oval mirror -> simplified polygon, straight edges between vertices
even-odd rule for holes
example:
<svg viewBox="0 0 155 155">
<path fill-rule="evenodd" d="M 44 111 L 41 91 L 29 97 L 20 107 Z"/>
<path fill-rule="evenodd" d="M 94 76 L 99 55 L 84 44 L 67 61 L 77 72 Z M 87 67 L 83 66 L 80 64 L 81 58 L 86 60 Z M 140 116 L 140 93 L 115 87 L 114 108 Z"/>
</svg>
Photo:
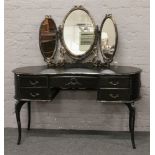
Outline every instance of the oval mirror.
<svg viewBox="0 0 155 155">
<path fill-rule="evenodd" d="M 101 34 L 100 39 L 100 45 L 101 51 L 104 61 L 109 63 L 113 61 L 113 58 L 116 51 L 118 38 L 118 34 L 116 25 L 113 19 L 111 14 L 108 15 L 107 14 L 103 21 L 101 25 L 101 31 L 100 29 Z"/>
<path fill-rule="evenodd" d="M 91 16 L 90 16 L 88 11 L 86 10 L 81 6 L 80 7 L 76 7 L 71 10 L 66 16 L 64 20 L 62 28 L 63 28 L 63 39 L 62 37 L 63 44 L 67 52 L 72 58 L 77 59 L 81 58 L 87 55 L 91 50 L 95 41 L 95 24 Z"/>
<path fill-rule="evenodd" d="M 57 44 L 57 30 L 56 25 L 54 21 L 51 17 L 52 16 L 45 16 L 45 18 L 41 24 L 39 34 L 39 39 L 40 49 L 43 56 L 45 60 L 45 61 L 49 61 L 49 59 L 51 59 L 54 55 L 56 50 Z"/>
</svg>

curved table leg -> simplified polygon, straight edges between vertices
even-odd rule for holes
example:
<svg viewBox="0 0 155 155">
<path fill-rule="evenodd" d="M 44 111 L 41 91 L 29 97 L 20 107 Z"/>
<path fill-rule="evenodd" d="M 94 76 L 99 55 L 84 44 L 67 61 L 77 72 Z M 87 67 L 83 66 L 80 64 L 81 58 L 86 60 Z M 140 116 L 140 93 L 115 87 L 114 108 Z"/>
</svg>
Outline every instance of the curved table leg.
<svg viewBox="0 0 155 155">
<path fill-rule="evenodd" d="M 27 130 L 30 130 L 31 118 L 31 102 L 29 101 L 27 102 L 28 108 L 28 125 Z"/>
<path fill-rule="evenodd" d="M 27 103 L 24 101 L 17 101 L 15 105 L 15 109 L 16 117 L 18 128 L 18 137 L 17 144 L 19 145 L 21 141 L 21 127 L 20 114 L 21 109 L 24 103 Z"/>
<path fill-rule="evenodd" d="M 134 149 L 136 149 L 134 135 L 134 131 L 135 117 L 135 110 L 134 103 L 130 103 L 128 104 L 126 103 L 127 106 L 129 110 L 129 128 L 131 136 L 131 140 L 133 148 Z"/>
</svg>

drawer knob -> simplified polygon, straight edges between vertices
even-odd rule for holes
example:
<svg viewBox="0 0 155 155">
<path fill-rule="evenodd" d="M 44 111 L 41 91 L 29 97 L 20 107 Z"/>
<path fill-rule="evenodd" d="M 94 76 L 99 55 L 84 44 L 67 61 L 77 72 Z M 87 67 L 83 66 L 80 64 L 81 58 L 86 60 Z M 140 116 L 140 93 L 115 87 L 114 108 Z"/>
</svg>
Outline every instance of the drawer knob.
<svg viewBox="0 0 155 155">
<path fill-rule="evenodd" d="M 115 81 L 111 81 L 108 83 L 114 86 L 115 86 L 119 85 L 119 81 L 113 82 Z"/>
<path fill-rule="evenodd" d="M 29 83 L 34 86 L 40 82 L 36 80 L 34 81 L 30 80 Z"/>
<path fill-rule="evenodd" d="M 118 98 L 119 96 L 119 94 L 109 94 L 110 97 L 114 99 Z"/>
<path fill-rule="evenodd" d="M 32 93 L 31 91 L 30 96 L 32 97 L 36 97 L 40 95 L 41 94 L 34 92 L 36 93 Z"/>
</svg>

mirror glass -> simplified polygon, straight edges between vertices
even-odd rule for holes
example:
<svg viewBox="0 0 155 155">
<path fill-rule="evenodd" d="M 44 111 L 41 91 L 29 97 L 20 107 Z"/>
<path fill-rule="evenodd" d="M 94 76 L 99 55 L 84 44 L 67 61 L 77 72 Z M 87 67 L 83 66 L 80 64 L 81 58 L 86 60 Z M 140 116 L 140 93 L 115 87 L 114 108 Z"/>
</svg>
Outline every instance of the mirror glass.
<svg viewBox="0 0 155 155">
<path fill-rule="evenodd" d="M 52 18 L 49 16 L 45 16 L 45 18 L 41 24 L 40 29 L 40 34 L 39 32 L 40 36 L 39 37 L 40 47 L 42 54 L 44 57 L 45 58 L 51 58 L 54 54 L 56 48 L 57 38 L 57 30 L 56 25 Z"/>
<path fill-rule="evenodd" d="M 117 36 L 117 31 L 116 26 L 111 18 L 106 18 L 103 23 L 101 30 L 101 51 L 104 56 L 104 58 L 109 59 L 113 58 L 116 48 Z"/>
<path fill-rule="evenodd" d="M 95 26 L 92 20 L 86 11 L 82 10 L 74 10 L 68 15 L 64 23 L 63 32 L 63 37 L 65 45 L 67 49 L 70 53 L 71 55 L 76 56 L 80 56 L 85 54 L 90 49 L 94 42 L 95 36 Z"/>
</svg>

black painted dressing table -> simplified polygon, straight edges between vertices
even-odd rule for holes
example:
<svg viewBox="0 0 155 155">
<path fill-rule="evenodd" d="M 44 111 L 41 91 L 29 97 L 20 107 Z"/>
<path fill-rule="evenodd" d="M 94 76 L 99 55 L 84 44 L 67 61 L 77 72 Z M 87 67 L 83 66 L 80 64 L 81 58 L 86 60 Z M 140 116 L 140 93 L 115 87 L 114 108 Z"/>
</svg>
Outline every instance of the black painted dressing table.
<svg viewBox="0 0 155 155">
<path fill-rule="evenodd" d="M 129 110 L 129 130 L 131 134 L 131 140 L 133 148 L 136 148 L 134 138 L 134 133 L 135 111 L 134 102 L 139 99 L 141 82 L 140 77 L 141 69 L 135 67 L 123 66 L 111 66 L 110 64 L 113 60 L 116 51 L 118 38 L 117 26 L 111 14 L 106 15 L 99 30 L 98 27 L 89 13 L 83 6 L 76 6 L 67 13 L 61 26 L 57 29 L 55 22 L 50 16 L 46 16 L 41 24 L 39 34 L 39 43 L 41 52 L 47 65 L 48 66 L 29 66 L 18 68 L 14 70 L 15 90 L 15 98 L 17 101 L 15 108 L 18 130 L 18 139 L 17 144 L 20 144 L 21 140 L 21 129 L 20 112 L 22 107 L 26 102 L 28 105 L 28 130 L 30 129 L 31 113 L 31 101 L 52 101 L 61 90 L 96 90 L 97 93 L 96 98 L 97 101 L 109 103 L 109 102 L 125 104 Z"/>
<path fill-rule="evenodd" d="M 28 104 L 29 115 L 28 116 L 28 129 L 30 129 L 30 109 L 31 101 L 38 100 L 42 101 L 53 100 L 57 93 L 62 89 L 69 89 L 73 90 L 78 89 L 84 90 L 82 89 L 88 90 L 92 89 L 97 91 L 96 100 L 103 102 L 111 102 L 122 103 L 127 105 L 129 109 L 129 129 L 131 133 L 131 138 L 133 147 L 135 148 L 134 135 L 134 128 L 135 112 L 134 101 L 139 98 L 140 84 L 140 74 L 141 70 L 137 68 L 133 67 L 121 66 L 112 66 L 108 69 L 99 69 L 77 68 L 56 68 L 58 69 L 47 68 L 47 66 L 31 66 L 27 67 L 18 68 L 13 71 L 15 74 L 15 99 L 17 100 L 16 109 L 16 115 L 18 126 L 19 137 L 18 138 L 18 145 L 21 140 L 21 132 L 20 111 L 23 104 L 26 103 Z"/>
</svg>

